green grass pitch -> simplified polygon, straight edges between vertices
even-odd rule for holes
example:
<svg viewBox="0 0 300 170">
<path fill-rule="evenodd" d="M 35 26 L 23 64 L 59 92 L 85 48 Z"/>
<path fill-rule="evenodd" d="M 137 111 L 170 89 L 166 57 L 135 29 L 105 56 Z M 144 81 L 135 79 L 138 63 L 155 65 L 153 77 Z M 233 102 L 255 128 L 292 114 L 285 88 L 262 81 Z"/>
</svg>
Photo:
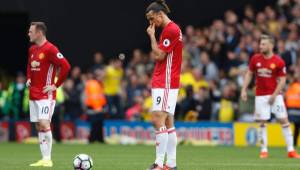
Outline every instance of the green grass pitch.
<svg viewBox="0 0 300 170">
<path fill-rule="evenodd" d="M 154 146 L 146 146 L 140 145 L 134 146 L 108 145 L 100 144 L 80 145 L 54 144 L 52 157 L 54 162 L 54 168 L 43 168 L 29 167 L 28 165 L 40 158 L 39 147 L 37 144 L 0 143 L 0 170 L 38 170 L 42 169 L 65 170 L 72 170 L 72 162 L 73 158 L 76 154 L 83 153 L 89 154 L 93 158 L 94 162 L 93 170 L 145 170 L 154 160 Z M 263 160 L 258 158 L 258 153 L 259 149 L 256 147 L 245 147 L 241 148 L 235 147 L 183 146 L 178 146 L 178 169 L 181 170 L 243 170 L 287 170 L 300 169 L 300 160 L 292 159 L 287 159 L 285 148 L 270 148 L 269 150 L 270 158 Z"/>
</svg>

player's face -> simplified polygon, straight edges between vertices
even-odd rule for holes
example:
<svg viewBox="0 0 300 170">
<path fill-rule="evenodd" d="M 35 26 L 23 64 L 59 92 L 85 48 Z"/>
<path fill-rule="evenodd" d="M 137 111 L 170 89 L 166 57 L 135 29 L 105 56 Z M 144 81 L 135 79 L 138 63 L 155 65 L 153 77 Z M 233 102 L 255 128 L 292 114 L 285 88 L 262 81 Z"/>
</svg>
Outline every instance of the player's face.
<svg viewBox="0 0 300 170">
<path fill-rule="evenodd" d="M 161 12 L 156 12 L 158 13 L 151 11 L 149 11 L 146 15 L 147 20 L 148 20 L 150 25 L 153 24 L 157 27 L 161 27 L 162 25 L 163 18 Z"/>
<path fill-rule="evenodd" d="M 264 54 L 268 54 L 270 51 L 271 53 L 271 51 L 273 47 L 272 43 L 268 40 L 264 39 L 262 41 L 261 39 L 259 46 L 260 52 Z"/>
<path fill-rule="evenodd" d="M 31 25 L 29 29 L 28 34 L 30 41 L 31 42 L 33 43 L 37 41 L 37 38 L 38 40 L 41 34 L 41 32 L 37 30 L 36 31 L 36 26 L 35 25 Z"/>
</svg>

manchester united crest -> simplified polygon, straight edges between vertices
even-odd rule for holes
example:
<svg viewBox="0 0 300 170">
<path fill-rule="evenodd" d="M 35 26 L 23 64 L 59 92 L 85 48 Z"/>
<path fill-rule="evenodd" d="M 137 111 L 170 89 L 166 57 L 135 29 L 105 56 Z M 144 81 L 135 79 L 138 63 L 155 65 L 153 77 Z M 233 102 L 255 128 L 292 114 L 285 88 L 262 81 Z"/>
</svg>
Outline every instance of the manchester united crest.
<svg viewBox="0 0 300 170">
<path fill-rule="evenodd" d="M 40 61 L 41 60 L 44 59 L 45 56 L 44 53 L 40 53 L 39 56 Z"/>
<path fill-rule="evenodd" d="M 276 66 L 273 62 L 270 66 L 271 69 L 275 69 L 276 67 Z"/>
</svg>

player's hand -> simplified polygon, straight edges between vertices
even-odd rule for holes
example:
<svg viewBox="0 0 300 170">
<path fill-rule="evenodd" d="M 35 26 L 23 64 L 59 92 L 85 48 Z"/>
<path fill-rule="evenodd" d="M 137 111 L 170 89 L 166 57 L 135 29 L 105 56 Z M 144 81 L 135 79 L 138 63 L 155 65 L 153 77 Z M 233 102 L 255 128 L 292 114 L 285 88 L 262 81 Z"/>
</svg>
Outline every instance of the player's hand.
<svg viewBox="0 0 300 170">
<path fill-rule="evenodd" d="M 56 90 L 56 86 L 54 85 L 48 85 L 43 88 L 43 93 L 45 93 L 52 92 Z"/>
<path fill-rule="evenodd" d="M 150 36 L 155 35 L 155 24 L 152 23 L 152 24 L 148 26 L 147 31 L 148 35 Z"/>
<path fill-rule="evenodd" d="M 275 101 L 276 96 L 272 95 L 269 99 L 268 103 L 271 105 L 273 105 Z"/>
<path fill-rule="evenodd" d="M 242 101 L 246 102 L 247 100 L 248 95 L 247 94 L 246 90 L 242 90 L 241 93 L 241 97 Z"/>
<path fill-rule="evenodd" d="M 31 81 L 29 78 L 26 83 L 26 86 L 29 87 L 30 87 Z"/>
</svg>

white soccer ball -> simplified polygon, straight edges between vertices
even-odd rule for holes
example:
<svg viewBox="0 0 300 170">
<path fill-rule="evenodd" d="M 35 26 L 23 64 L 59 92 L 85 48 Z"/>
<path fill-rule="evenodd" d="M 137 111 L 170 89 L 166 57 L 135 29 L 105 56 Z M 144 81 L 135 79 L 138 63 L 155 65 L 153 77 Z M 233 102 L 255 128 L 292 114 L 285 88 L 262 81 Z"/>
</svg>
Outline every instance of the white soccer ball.
<svg viewBox="0 0 300 170">
<path fill-rule="evenodd" d="M 73 162 L 73 164 L 74 170 L 91 170 L 93 166 L 93 161 L 91 157 L 89 155 L 85 154 L 79 154 L 75 156 Z"/>
</svg>

